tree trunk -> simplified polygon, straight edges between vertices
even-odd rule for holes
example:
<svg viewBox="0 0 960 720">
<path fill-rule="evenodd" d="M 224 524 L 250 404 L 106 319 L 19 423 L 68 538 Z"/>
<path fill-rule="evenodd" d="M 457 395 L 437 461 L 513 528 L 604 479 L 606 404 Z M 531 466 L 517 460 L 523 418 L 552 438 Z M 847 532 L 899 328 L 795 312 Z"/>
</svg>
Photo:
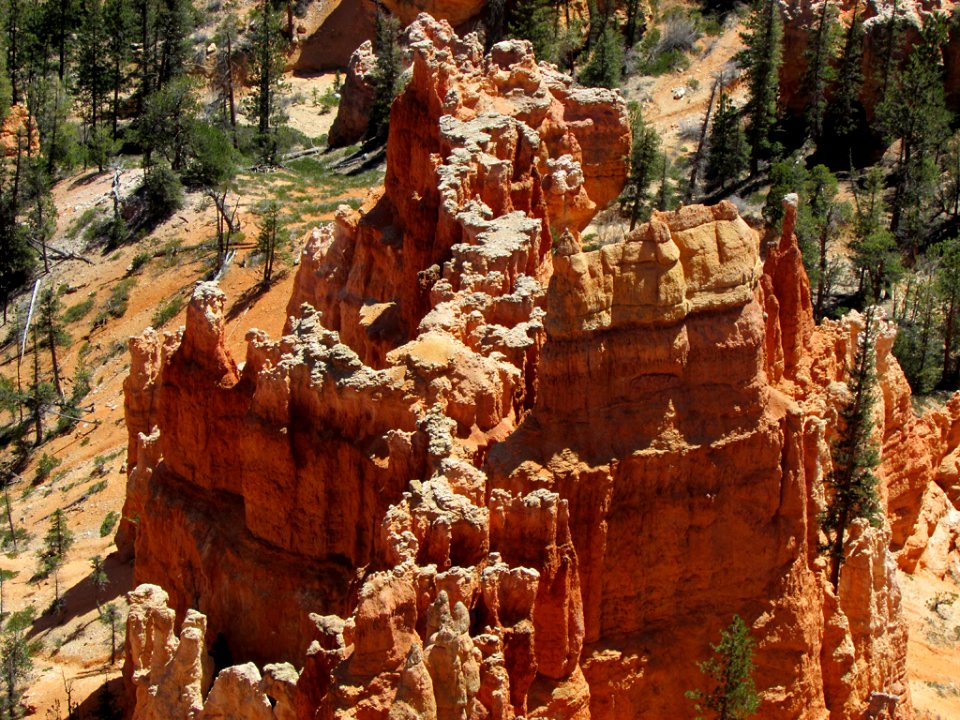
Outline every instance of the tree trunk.
<svg viewBox="0 0 960 720">
<path fill-rule="evenodd" d="M 712 87 L 701 128 L 697 149 L 693 157 L 690 179 L 684 198 L 684 202 L 689 203 L 692 199 L 694 194 L 703 157 L 707 134 L 713 106 L 714 100 L 719 89 L 722 93 L 723 75 L 721 74 L 715 81 Z"/>
<path fill-rule="evenodd" d="M 945 385 L 949 380 L 951 359 L 953 351 L 954 317 L 955 313 L 955 297 L 951 296 L 948 305 L 948 309 L 946 313 L 944 329 L 944 347 L 943 366 L 941 376 L 941 384 Z"/>
</svg>

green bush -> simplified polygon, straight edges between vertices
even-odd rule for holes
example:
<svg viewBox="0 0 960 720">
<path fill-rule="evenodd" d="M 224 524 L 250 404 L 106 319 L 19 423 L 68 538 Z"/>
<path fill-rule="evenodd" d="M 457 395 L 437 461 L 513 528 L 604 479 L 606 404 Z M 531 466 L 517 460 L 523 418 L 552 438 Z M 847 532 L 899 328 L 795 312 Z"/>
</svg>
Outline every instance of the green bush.
<svg viewBox="0 0 960 720">
<path fill-rule="evenodd" d="M 116 318 L 121 318 L 126 312 L 128 305 L 130 293 L 137 281 L 133 278 L 126 278 L 122 280 L 112 289 L 103 309 L 109 316 Z"/>
<path fill-rule="evenodd" d="M 131 273 L 135 273 L 146 265 L 152 259 L 152 254 L 148 252 L 144 251 L 136 254 L 131 261 L 130 270 Z"/>
<path fill-rule="evenodd" d="M 99 534 L 101 538 L 106 537 L 111 534 L 116 526 L 120 516 L 116 511 L 109 511 L 104 518 L 99 530 Z"/>
<path fill-rule="evenodd" d="M 157 223 L 166 219 L 184 205 L 184 191 L 182 183 L 176 174 L 168 167 L 164 165 L 154 166 L 144 177 L 140 188 L 145 205 L 145 215 L 148 222 Z"/>
<path fill-rule="evenodd" d="M 53 470 L 60 465 L 62 461 L 58 458 L 49 455 L 44 453 L 39 460 L 37 464 L 35 482 L 38 483 L 42 482 L 49 477 Z"/>
</svg>

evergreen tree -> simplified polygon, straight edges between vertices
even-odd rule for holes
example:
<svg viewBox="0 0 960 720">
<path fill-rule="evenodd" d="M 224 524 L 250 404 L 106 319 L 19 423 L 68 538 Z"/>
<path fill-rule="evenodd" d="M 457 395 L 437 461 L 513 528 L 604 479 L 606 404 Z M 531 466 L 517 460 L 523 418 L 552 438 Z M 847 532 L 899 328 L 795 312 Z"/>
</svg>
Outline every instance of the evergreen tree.
<svg viewBox="0 0 960 720">
<path fill-rule="evenodd" d="M 191 0 L 158 0 L 156 14 L 156 42 L 158 46 L 157 64 L 156 69 L 157 89 L 161 89 L 170 82 L 185 75 L 188 70 L 187 64 L 191 49 L 190 36 L 196 25 L 196 13 Z"/>
<path fill-rule="evenodd" d="M 644 8 L 640 0 L 626 0 L 626 23 L 624 29 L 624 35 L 626 47 L 628 49 L 632 48 L 639 40 L 644 29 L 645 19 L 643 12 Z"/>
<path fill-rule="evenodd" d="M 807 97 L 806 126 L 808 136 L 819 142 L 824 130 L 828 89 L 836 77 L 834 61 L 836 55 L 839 26 L 837 22 L 838 8 L 827 0 L 823 0 L 816 24 L 808 32 L 807 69 L 803 82 L 804 95 Z"/>
<path fill-rule="evenodd" d="M 779 231 L 784 212 L 782 200 L 787 193 L 797 193 L 801 208 L 805 200 L 805 191 L 810 178 L 802 157 L 798 153 L 794 155 L 772 164 L 769 171 L 770 187 L 765 202 L 762 214 L 768 225 Z"/>
<path fill-rule="evenodd" d="M 28 161 L 24 187 L 24 200 L 26 204 L 26 221 L 21 227 L 25 231 L 28 242 L 35 250 L 39 249 L 45 272 L 49 273 L 48 244 L 56 229 L 58 212 L 52 198 L 45 163 L 42 158 L 38 157 Z"/>
<path fill-rule="evenodd" d="M 891 5 L 889 16 L 884 16 L 885 24 L 884 44 L 880 60 L 875 66 L 880 75 L 879 82 L 879 91 L 880 105 L 887 101 L 889 92 L 895 77 L 899 58 L 899 53 L 902 42 L 902 32 L 903 16 L 901 8 L 901 0 L 890 0 Z"/>
<path fill-rule="evenodd" d="M 697 690 L 686 693 L 687 698 L 694 701 L 698 720 L 703 720 L 705 711 L 710 711 L 717 720 L 741 720 L 755 714 L 759 705 L 759 699 L 752 676 L 754 667 L 752 658 L 754 644 L 747 627 L 739 615 L 734 615 L 731 625 L 721 632 L 721 642 L 717 645 L 711 645 L 715 657 L 698 664 L 699 670 L 711 680 L 712 688 L 706 692 Z"/>
<path fill-rule="evenodd" d="M 779 71 L 782 61 L 782 40 L 783 30 L 778 1 L 774 0 L 757 0 L 754 8 L 746 23 L 747 31 L 740 36 L 746 47 L 737 56 L 737 61 L 746 73 L 749 95 L 745 110 L 748 119 L 747 138 L 750 148 L 750 176 L 758 175 L 760 161 L 771 156 L 773 148 L 773 135 L 777 121 L 779 86 Z"/>
<path fill-rule="evenodd" d="M 710 133 L 709 150 L 706 172 L 706 182 L 711 187 L 725 189 L 731 182 L 736 183 L 746 168 L 749 151 L 744 134 L 739 111 L 732 103 L 721 82 L 718 103 Z"/>
<path fill-rule="evenodd" d="M 875 303 L 879 302 L 885 288 L 898 280 L 902 273 L 900 254 L 893 235 L 886 226 L 885 211 L 883 199 L 883 174 L 879 168 L 873 167 L 862 180 L 864 188 L 858 188 L 859 182 L 854 183 L 854 238 L 850 245 L 853 252 L 853 264 L 858 276 L 858 293 L 868 293 Z"/>
<path fill-rule="evenodd" d="M 65 341 L 64 327 L 60 315 L 62 308 L 62 303 L 57 293 L 51 287 L 46 287 L 40 293 L 37 304 L 36 327 L 42 339 L 41 343 L 48 351 L 50 355 L 55 391 L 58 396 L 64 397 L 60 374 L 60 365 L 57 353 L 57 346 Z"/>
<path fill-rule="evenodd" d="M 817 165 L 810 171 L 807 186 L 804 191 L 805 201 L 800 208 L 796 230 L 808 275 L 813 287 L 813 305 L 815 318 L 819 320 L 824 316 L 825 304 L 839 270 L 839 262 L 831 251 L 833 241 L 839 233 L 840 228 L 850 220 L 851 210 L 849 203 L 838 201 L 838 180 L 824 165 Z"/>
<path fill-rule="evenodd" d="M 513 38 L 524 39 L 531 42 L 537 60 L 551 61 L 555 59 L 558 34 L 559 13 L 553 3 L 548 0 L 519 0 L 513 4 L 513 9 L 509 16 L 508 27 L 508 35 Z"/>
<path fill-rule="evenodd" d="M 830 139 L 845 158 L 855 142 L 854 132 L 861 126 L 863 111 L 860 101 L 860 95 L 863 84 L 862 63 L 862 51 L 864 39 L 862 14 L 860 10 L 860 0 L 855 0 L 850 23 L 847 29 L 842 51 L 837 63 L 836 80 L 832 93 L 827 103 L 824 127 Z"/>
<path fill-rule="evenodd" d="M 74 544 L 74 536 L 67 524 L 63 510 L 59 508 L 52 513 L 49 526 L 44 538 L 44 546 L 39 555 L 41 565 L 39 574 L 43 577 L 53 574 L 55 582 L 55 604 L 59 604 L 60 599 L 59 586 L 59 571 L 65 562 L 67 553 Z"/>
<path fill-rule="evenodd" d="M 623 63 L 623 55 L 622 38 L 613 21 L 608 21 L 600 32 L 596 41 L 593 45 L 589 60 L 580 73 L 580 82 L 586 86 L 614 89 L 620 86 Z"/>
<path fill-rule="evenodd" d="M 238 146 L 237 133 L 236 86 L 239 81 L 240 68 L 238 62 L 238 38 L 239 22 L 234 12 L 230 12 L 219 24 L 215 38 L 217 49 L 214 67 L 210 80 L 210 87 L 214 94 L 214 107 L 219 116 L 221 127 L 229 128 L 234 147 Z"/>
<path fill-rule="evenodd" d="M 660 154 L 660 182 L 657 197 L 656 206 L 659 211 L 667 211 L 673 209 L 676 205 L 677 187 L 675 179 L 673 177 L 673 168 L 670 157 L 664 152 Z"/>
<path fill-rule="evenodd" d="M 102 139 L 98 132 L 103 121 L 110 88 L 111 70 L 109 59 L 109 40 L 104 32 L 105 18 L 101 0 L 87 0 L 80 27 L 78 41 L 77 84 L 78 98 L 82 104 L 87 130 L 87 140 L 88 152 L 93 150 L 95 143 Z M 93 151 L 98 171 L 102 172 L 105 164 L 104 153 Z"/>
<path fill-rule="evenodd" d="M 33 622 L 34 612 L 31 607 L 12 614 L 4 628 L 0 664 L 4 692 L 0 705 L 0 716 L 7 720 L 23 716 L 20 704 L 24 689 L 24 681 L 34 665 L 31 658 L 37 649 L 35 645 L 29 641 L 28 632 Z"/>
<path fill-rule="evenodd" d="M 112 665 L 116 662 L 117 650 L 117 637 L 122 632 L 124 624 L 124 620 L 120 609 L 113 603 L 109 603 L 104 607 L 100 618 L 101 622 L 109 627 L 110 635 L 111 649 L 110 664 Z"/>
<path fill-rule="evenodd" d="M 176 173 L 185 169 L 199 116 L 200 107 L 194 91 L 194 81 L 184 76 L 168 83 L 161 89 L 151 95 L 138 122 L 138 137 L 144 149 L 144 166 L 149 167 L 156 162 L 155 153 L 159 154 Z"/>
<path fill-rule="evenodd" d="M 392 104 L 400 89 L 400 79 L 403 68 L 399 40 L 400 25 L 398 20 L 380 10 L 377 15 L 374 49 L 377 64 L 372 83 L 375 91 L 375 101 L 371 110 L 368 128 L 368 136 L 384 142 L 387 138 Z"/>
<path fill-rule="evenodd" d="M 645 123 L 639 105 L 632 103 L 630 109 L 630 119 L 632 134 L 632 144 L 630 158 L 630 169 L 624 190 L 623 203 L 629 210 L 630 222 L 630 230 L 634 229 L 639 220 L 646 220 L 649 216 L 651 195 L 650 186 L 658 176 L 658 167 L 661 161 L 660 144 L 660 137 L 652 126 Z"/>
<path fill-rule="evenodd" d="M 97 555 L 90 559 L 92 570 L 90 577 L 95 591 L 95 601 L 98 610 L 98 614 L 102 619 L 103 613 L 100 604 L 101 593 L 106 589 L 109 584 L 109 577 L 105 569 L 103 560 L 101 556 Z"/>
<path fill-rule="evenodd" d="M 913 48 L 904 70 L 890 87 L 886 97 L 877 109 L 878 116 L 890 140 L 900 139 L 900 149 L 895 176 L 896 184 L 890 227 L 900 244 L 913 257 L 916 253 L 927 228 L 931 200 L 936 190 L 939 175 L 936 158 L 948 133 L 951 114 L 947 109 L 943 81 L 943 65 L 941 48 L 946 40 L 946 26 L 937 16 L 928 16 L 924 23 L 920 42 Z"/>
<path fill-rule="evenodd" d="M 287 43 L 281 32 L 280 14 L 273 10 L 268 0 L 260 0 L 253 17 L 250 76 L 255 83 L 247 101 L 247 117 L 257 125 L 257 138 L 262 162 L 269 165 L 276 164 L 278 152 L 277 130 L 286 120 L 280 96 L 283 88 L 282 77 L 285 61 L 284 50 Z"/>
<path fill-rule="evenodd" d="M 260 230 L 257 241 L 257 249 L 263 260 L 263 285 L 268 286 L 271 280 L 274 262 L 281 226 L 279 215 L 279 207 L 275 201 L 267 204 L 262 210 Z"/>
<path fill-rule="evenodd" d="M 864 329 L 859 333 L 853 364 L 849 371 L 847 385 L 850 397 L 840 409 L 838 434 L 831 451 L 833 468 L 824 481 L 827 493 L 826 508 L 820 517 L 820 525 L 828 540 L 826 548 L 831 560 L 831 581 L 836 592 L 838 588 L 840 571 L 845 555 L 845 537 L 850 526 L 856 519 L 864 519 L 877 527 L 881 518 L 877 487 L 878 481 L 873 470 L 879 463 L 879 450 L 871 437 L 874 427 L 873 413 L 877 400 L 875 361 L 875 343 L 880 324 L 875 318 L 876 306 L 869 306 L 864 314 Z"/>
<path fill-rule="evenodd" d="M 122 94 L 127 90 L 129 83 L 129 65 L 133 59 L 132 46 L 136 33 L 134 8 L 131 0 L 104 0 L 103 12 L 104 24 L 103 31 L 107 37 L 107 45 L 106 49 L 108 73 L 108 90 L 111 96 L 110 122 L 111 136 L 115 142 L 118 138 L 118 129 L 120 113 L 120 102 Z"/>
<path fill-rule="evenodd" d="M 936 356 L 942 341 L 939 315 L 937 314 L 938 302 L 936 276 L 930 262 L 925 258 L 920 258 L 916 271 L 908 280 L 897 317 L 898 330 L 893 351 L 914 393 L 918 395 L 930 393 L 940 376 Z"/>
<path fill-rule="evenodd" d="M 960 237 L 942 242 L 939 248 L 939 265 L 936 278 L 936 288 L 940 301 L 943 320 L 943 336 L 944 340 L 942 367 L 939 386 L 946 388 L 956 387 L 960 371 L 953 357 L 957 330 L 957 317 L 960 312 Z"/>
</svg>

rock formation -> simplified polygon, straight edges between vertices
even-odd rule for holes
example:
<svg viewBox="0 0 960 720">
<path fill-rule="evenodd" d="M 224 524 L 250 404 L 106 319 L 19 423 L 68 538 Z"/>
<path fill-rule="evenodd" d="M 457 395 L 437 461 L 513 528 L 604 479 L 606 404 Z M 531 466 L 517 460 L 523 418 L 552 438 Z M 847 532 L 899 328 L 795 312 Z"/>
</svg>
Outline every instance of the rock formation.
<svg viewBox="0 0 960 720">
<path fill-rule="evenodd" d="M 947 564 L 955 541 L 960 400 L 937 413 L 915 419 L 886 325 L 876 351 L 884 404 L 877 414 L 887 519 L 881 527 L 855 526 L 836 592 L 829 581 L 817 523 L 845 377 L 864 320 L 856 315 L 815 327 L 789 205 L 783 238 L 763 256 L 758 235 L 728 202 L 658 214 L 614 244 L 584 252 L 579 233 L 622 188 L 629 137 L 625 106 L 616 93 L 573 88 L 569 78 L 536 63 L 526 42 L 500 42 L 484 57 L 476 40 L 422 14 L 411 27 L 412 80 L 392 108 L 386 183 L 358 212 L 342 207 L 334 222 L 309 234 L 280 341 L 251 329 L 244 363 L 236 363 L 223 346 L 224 295 L 211 283 L 197 286 L 183 331 L 134 338 L 125 398 L 130 442 L 128 496 L 118 543 L 136 555 L 133 602 L 126 669 L 140 718 L 539 718 L 600 719 L 682 717 L 691 711 L 683 692 L 705 683 L 696 666 L 736 612 L 752 627 L 763 718 L 853 718 L 881 702 L 899 719 L 911 718 L 896 566 Z"/>
</svg>

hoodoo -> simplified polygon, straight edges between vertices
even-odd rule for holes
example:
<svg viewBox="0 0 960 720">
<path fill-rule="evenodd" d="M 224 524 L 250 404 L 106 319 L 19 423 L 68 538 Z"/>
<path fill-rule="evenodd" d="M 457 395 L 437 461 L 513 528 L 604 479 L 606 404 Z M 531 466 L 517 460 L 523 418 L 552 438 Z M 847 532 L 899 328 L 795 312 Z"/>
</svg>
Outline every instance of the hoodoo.
<svg viewBox="0 0 960 720">
<path fill-rule="evenodd" d="M 686 691 L 703 684 L 697 665 L 736 613 L 750 628 L 763 719 L 854 719 L 873 707 L 905 720 L 913 717 L 905 670 L 906 637 L 895 568 L 936 565 L 955 542 L 960 401 L 916 419 L 902 372 L 890 353 L 893 331 L 882 320 L 875 352 L 883 399 L 876 411 L 885 515 L 878 527 L 854 523 L 837 590 L 831 584 L 818 523 L 848 369 L 866 321 L 857 314 L 815 326 L 789 202 L 782 237 L 768 248 L 729 202 L 659 213 L 609 246 L 586 250 L 580 233 L 623 189 L 630 138 L 626 106 L 616 92 L 575 88 L 570 78 L 537 62 L 527 41 L 503 41 L 484 54 L 476 36 L 457 37 L 449 24 L 421 14 L 407 30 L 413 77 L 392 108 L 384 188 L 308 235 L 280 339 L 251 329 L 244 362 L 232 359 L 223 342 L 224 294 L 211 283 L 197 285 L 183 331 L 134 337 L 125 394 L 130 443 L 128 491 L 118 543 L 136 557 L 125 671 L 137 718 L 567 718 L 603 720 L 688 716 Z"/>
</svg>

